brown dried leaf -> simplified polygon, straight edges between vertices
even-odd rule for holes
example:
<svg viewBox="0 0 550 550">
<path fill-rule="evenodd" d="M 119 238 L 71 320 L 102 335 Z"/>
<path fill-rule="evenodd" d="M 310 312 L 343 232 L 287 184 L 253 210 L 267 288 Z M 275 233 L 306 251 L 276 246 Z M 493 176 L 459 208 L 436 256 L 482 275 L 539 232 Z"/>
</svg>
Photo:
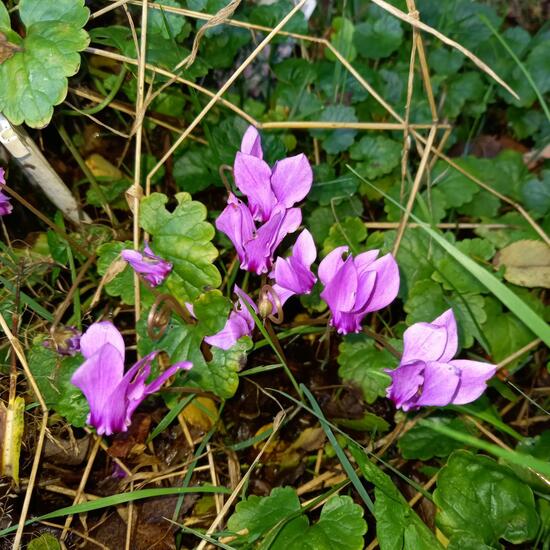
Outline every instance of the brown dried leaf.
<svg viewBox="0 0 550 550">
<path fill-rule="evenodd" d="M 504 278 L 508 281 L 514 284 L 530 288 L 537 287 L 550 288 L 550 247 L 541 241 L 533 240 L 522 240 L 513 243 L 501 250 L 495 257 L 494 262 L 497 267 L 505 266 L 505 271 Z"/>
</svg>

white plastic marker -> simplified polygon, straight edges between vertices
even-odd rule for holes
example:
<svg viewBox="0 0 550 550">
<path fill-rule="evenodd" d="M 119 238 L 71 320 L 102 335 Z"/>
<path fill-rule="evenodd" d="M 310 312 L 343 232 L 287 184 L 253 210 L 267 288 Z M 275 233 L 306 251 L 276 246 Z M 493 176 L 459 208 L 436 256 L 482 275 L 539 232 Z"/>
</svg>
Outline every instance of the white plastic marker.
<svg viewBox="0 0 550 550">
<path fill-rule="evenodd" d="M 46 159 L 36 144 L 28 135 L 22 127 L 14 127 L 0 112 L 0 142 L 12 156 L 29 180 L 40 188 L 44 193 L 63 214 L 68 219 L 77 224 L 92 222 L 89 216 L 80 209 L 74 197 L 69 189 Z"/>
</svg>

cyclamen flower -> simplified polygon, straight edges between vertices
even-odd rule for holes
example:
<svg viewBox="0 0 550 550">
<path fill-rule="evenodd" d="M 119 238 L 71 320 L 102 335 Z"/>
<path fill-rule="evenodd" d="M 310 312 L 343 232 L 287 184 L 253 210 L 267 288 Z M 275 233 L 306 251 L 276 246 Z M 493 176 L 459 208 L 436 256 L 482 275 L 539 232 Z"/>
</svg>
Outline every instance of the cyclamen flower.
<svg viewBox="0 0 550 550">
<path fill-rule="evenodd" d="M 354 258 L 350 254 L 344 262 L 342 255 L 349 250 L 347 246 L 341 246 L 329 253 L 320 263 L 318 273 L 321 281 L 325 287 L 320 296 L 327 302 L 332 314 L 330 324 L 336 328 L 339 333 L 344 334 L 361 331 L 361 322 L 367 313 L 379 310 L 390 304 L 396 298 L 399 288 L 399 274 L 398 267 L 392 255 L 388 254 L 378 259 L 379 250 L 372 250 L 358 255 Z"/>
<path fill-rule="evenodd" d="M 386 370 L 393 380 L 387 391 L 387 395 L 395 404 L 397 408 L 401 408 L 405 411 L 423 406 L 444 406 L 451 403 L 459 405 L 469 403 L 479 398 L 486 388 L 486 382 L 496 373 L 496 366 L 488 363 L 466 360 L 453 360 L 458 348 L 457 325 L 452 309 L 449 309 L 431 323 L 415 323 L 404 332 L 404 350 L 400 364 L 395 370 Z"/>
<path fill-rule="evenodd" d="M 0 217 L 11 213 L 13 208 L 12 204 L 10 202 L 10 197 L 4 193 L 0 191 Z M 5 172 L 3 168 L 0 168 L 0 187 L 6 183 L 4 176 Z"/>
<path fill-rule="evenodd" d="M 250 297 L 235 284 L 234 291 L 239 298 L 236 302 L 223 329 L 214 335 L 203 338 L 206 342 L 211 345 L 225 350 L 230 349 L 242 336 L 250 336 L 254 329 L 255 323 L 253 318 L 245 304 L 248 303 L 257 314 L 257 307 Z"/>
<path fill-rule="evenodd" d="M 278 257 L 275 262 L 274 269 L 269 276 L 276 281 L 272 288 L 276 293 L 282 305 L 293 295 L 298 294 L 309 294 L 317 279 L 311 270 L 311 264 L 315 261 L 317 253 L 313 237 L 306 228 L 298 237 L 293 247 L 291 255 L 285 259 Z"/>
<path fill-rule="evenodd" d="M 143 253 L 130 249 L 121 250 L 121 257 L 130 264 L 133 269 L 147 280 L 152 287 L 160 285 L 171 271 L 173 267 L 171 263 L 154 254 L 148 243 L 145 243 Z"/>
<path fill-rule="evenodd" d="M 90 412 L 87 418 L 87 423 L 95 427 L 99 435 L 126 431 L 131 422 L 131 417 L 135 410 L 147 396 L 158 391 L 167 379 L 181 369 L 188 370 L 192 368 L 191 362 L 178 362 L 167 369 L 148 385 L 146 380 L 150 374 L 152 362 L 158 352 L 152 352 L 140 360 L 124 374 L 125 345 L 121 334 L 111 322 L 104 321 L 92 324 L 82 336 L 80 342 L 81 352 L 86 360 L 73 374 L 71 382 L 82 390 L 90 406 Z"/>
<path fill-rule="evenodd" d="M 232 242 L 237 252 L 241 265 L 241 269 L 250 271 L 258 274 L 267 273 L 272 266 L 275 251 L 286 235 L 297 230 L 301 222 L 301 212 L 299 208 L 286 209 L 280 206 L 275 207 L 268 221 L 257 228 L 251 212 L 241 200 L 230 194 L 228 200 L 228 204 L 216 220 L 216 226 L 218 230 L 226 234 Z"/>
<path fill-rule="evenodd" d="M 75 326 L 68 326 L 60 330 L 56 330 L 51 340 L 47 340 L 42 343 L 44 347 L 55 349 L 59 355 L 66 356 L 72 356 L 79 352 L 80 352 L 80 346 L 81 332 L 77 330 Z"/>
<path fill-rule="evenodd" d="M 272 170 L 264 160 L 260 135 L 253 126 L 249 126 L 243 137 L 241 144 L 241 150 L 236 156 L 233 171 L 236 186 L 247 198 L 250 211 L 254 220 L 266 223 L 271 217 L 277 207 L 282 206 L 287 209 L 303 199 L 310 191 L 313 179 L 312 169 L 306 156 L 302 154 L 286 158 L 276 162 Z"/>
</svg>

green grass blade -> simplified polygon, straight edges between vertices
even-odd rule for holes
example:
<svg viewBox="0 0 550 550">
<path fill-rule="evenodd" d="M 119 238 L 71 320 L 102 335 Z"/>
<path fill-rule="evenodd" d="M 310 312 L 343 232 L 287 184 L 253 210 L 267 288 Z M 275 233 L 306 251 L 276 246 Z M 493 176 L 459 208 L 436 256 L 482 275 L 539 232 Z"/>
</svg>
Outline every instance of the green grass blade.
<svg viewBox="0 0 550 550">
<path fill-rule="evenodd" d="M 443 435 L 461 442 L 467 445 L 487 452 L 506 461 L 535 471 L 550 479 L 550 463 L 536 458 L 529 455 L 520 453 L 516 451 L 504 449 L 473 436 L 433 422 L 428 419 L 418 421 L 419 424 L 427 427 Z"/>
<path fill-rule="evenodd" d="M 158 424 L 147 439 L 147 444 L 151 441 L 167 428 L 171 423 L 179 414 L 194 398 L 196 394 L 191 394 L 185 398 L 175 405 L 164 417 Z"/>
<path fill-rule="evenodd" d="M 44 319 L 50 322 L 53 322 L 54 316 L 32 298 L 20 290 L 19 295 L 21 302 L 23 303 Z M 15 293 L 16 289 L 14 285 L 8 280 L 1 276 L 0 277 L 0 283 L 4 285 L 10 292 Z"/>
<path fill-rule="evenodd" d="M 308 389 L 301 383 L 302 391 L 309 401 L 313 410 L 314 410 L 324 431 L 347 475 L 364 502 L 370 512 L 374 514 L 374 504 L 358 476 L 327 422 L 322 411 L 314 397 Z"/>
<path fill-rule="evenodd" d="M 41 516 L 32 518 L 25 522 L 26 525 L 41 521 L 82 513 L 88 512 L 139 500 L 164 496 L 170 496 L 178 494 L 199 493 L 219 493 L 230 494 L 231 490 L 221 487 L 202 486 L 200 487 L 182 487 L 145 489 L 126 493 L 122 493 L 101 498 L 93 501 L 85 502 L 67 507 L 62 508 Z M 0 537 L 17 530 L 18 526 L 15 525 L 0 531 Z"/>
<path fill-rule="evenodd" d="M 479 281 L 512 312 L 535 334 L 548 346 L 550 346 L 550 326 L 538 315 L 528 305 L 503 283 L 444 238 L 411 212 L 410 217 L 446 251 Z M 406 209 L 397 201 L 358 174 L 354 169 L 346 165 L 357 177 L 377 191 L 403 211 Z"/>
</svg>

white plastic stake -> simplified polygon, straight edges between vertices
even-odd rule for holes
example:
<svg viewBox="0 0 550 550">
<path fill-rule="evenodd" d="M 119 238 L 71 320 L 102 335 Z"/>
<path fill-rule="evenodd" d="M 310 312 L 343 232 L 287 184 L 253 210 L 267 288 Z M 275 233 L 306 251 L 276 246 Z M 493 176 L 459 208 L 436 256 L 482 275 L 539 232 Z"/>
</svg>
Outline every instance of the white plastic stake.
<svg viewBox="0 0 550 550">
<path fill-rule="evenodd" d="M 12 156 L 29 180 L 40 188 L 44 193 L 63 214 L 66 218 L 77 224 L 90 223 L 91 221 L 88 215 L 80 210 L 74 197 L 69 189 L 46 159 L 36 144 L 28 135 L 22 127 L 14 127 L 0 112 L 0 142 Z"/>
</svg>

